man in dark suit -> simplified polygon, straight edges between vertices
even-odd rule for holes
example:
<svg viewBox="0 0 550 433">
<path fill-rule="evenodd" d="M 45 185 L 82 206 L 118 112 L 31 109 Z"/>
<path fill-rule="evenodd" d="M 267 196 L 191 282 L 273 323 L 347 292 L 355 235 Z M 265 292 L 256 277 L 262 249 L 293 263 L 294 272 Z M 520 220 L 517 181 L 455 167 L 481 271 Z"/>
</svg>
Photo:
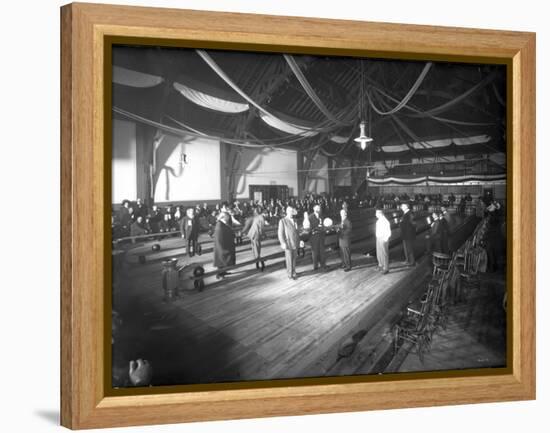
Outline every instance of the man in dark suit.
<svg viewBox="0 0 550 433">
<path fill-rule="evenodd" d="M 437 233 L 438 243 L 436 251 L 446 254 L 450 253 L 449 252 L 449 234 L 450 230 L 448 221 L 439 214 L 438 216 L 439 224 L 437 229 Z"/>
<path fill-rule="evenodd" d="M 217 277 L 219 278 L 227 274 L 225 268 L 235 265 L 236 263 L 235 238 L 233 229 L 230 225 L 231 221 L 231 217 L 228 212 L 223 212 L 216 225 L 213 237 L 214 239 L 214 266 L 218 268 L 219 271 Z"/>
<path fill-rule="evenodd" d="M 312 255 L 313 267 L 314 271 L 318 269 L 319 265 L 324 269 L 326 269 L 325 252 L 325 230 L 323 226 L 323 219 L 321 215 L 321 208 L 319 204 L 316 204 L 313 208 L 313 213 L 309 216 L 309 220 L 311 232 L 310 240 Z"/>
<path fill-rule="evenodd" d="M 189 257 L 194 256 L 197 250 L 199 230 L 200 226 L 198 218 L 195 214 L 193 208 L 188 208 L 186 211 L 186 215 L 181 219 L 179 223 L 180 225 L 181 237 L 186 240 L 186 250 Z"/>
<path fill-rule="evenodd" d="M 163 215 L 161 211 L 158 207 L 157 205 L 153 205 L 149 217 L 149 223 L 151 228 L 151 232 L 154 233 L 158 233 L 160 228 L 159 225 L 163 218 Z"/>
<path fill-rule="evenodd" d="M 144 218 L 146 217 L 148 213 L 148 209 L 146 205 L 143 202 L 141 198 L 138 198 L 135 206 L 134 213 L 136 214 L 136 218 L 137 216 L 141 216 Z"/>
<path fill-rule="evenodd" d="M 130 236 L 139 236 L 147 234 L 148 232 L 145 225 L 143 216 L 138 216 L 135 222 L 131 224 L 130 229 Z M 133 243 L 136 240 L 132 240 Z"/>
<path fill-rule="evenodd" d="M 338 242 L 341 255 L 342 262 L 342 266 L 345 272 L 349 272 L 352 266 L 351 261 L 351 252 L 350 248 L 351 238 L 352 225 L 347 216 L 347 211 L 343 208 L 340 212 L 341 220 L 340 229 L 338 233 Z"/>
<path fill-rule="evenodd" d="M 264 261 L 261 258 L 261 240 L 265 224 L 265 220 L 260 209 L 256 206 L 253 211 L 253 215 L 249 217 L 246 221 L 242 231 L 249 238 L 254 259 L 256 260 L 256 268 L 263 271 L 265 267 Z"/>
<path fill-rule="evenodd" d="M 405 258 L 405 262 L 407 266 L 415 266 L 416 264 L 414 254 L 414 243 L 416 236 L 416 228 L 413 222 L 413 218 L 410 209 L 410 205 L 406 203 L 401 204 L 401 209 L 403 213 L 400 224 L 400 228 L 403 247 Z"/>
<path fill-rule="evenodd" d="M 285 259 L 287 274 L 289 279 L 297 280 L 296 266 L 297 250 L 300 245 L 300 239 L 296 222 L 294 218 L 296 211 L 291 205 L 286 208 L 286 216 L 280 219 L 278 225 L 278 239 L 282 248 L 285 253 Z"/>
</svg>

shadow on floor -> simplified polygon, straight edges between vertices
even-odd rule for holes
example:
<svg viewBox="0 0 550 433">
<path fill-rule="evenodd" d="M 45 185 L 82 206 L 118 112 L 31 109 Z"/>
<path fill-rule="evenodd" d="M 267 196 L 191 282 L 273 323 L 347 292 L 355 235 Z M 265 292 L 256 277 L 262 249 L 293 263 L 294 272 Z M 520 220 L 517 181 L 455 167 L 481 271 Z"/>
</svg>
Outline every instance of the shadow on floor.
<svg viewBox="0 0 550 433">
<path fill-rule="evenodd" d="M 39 409 L 34 411 L 34 414 L 51 424 L 58 425 L 60 424 L 60 415 L 58 410 L 48 409 Z"/>
</svg>

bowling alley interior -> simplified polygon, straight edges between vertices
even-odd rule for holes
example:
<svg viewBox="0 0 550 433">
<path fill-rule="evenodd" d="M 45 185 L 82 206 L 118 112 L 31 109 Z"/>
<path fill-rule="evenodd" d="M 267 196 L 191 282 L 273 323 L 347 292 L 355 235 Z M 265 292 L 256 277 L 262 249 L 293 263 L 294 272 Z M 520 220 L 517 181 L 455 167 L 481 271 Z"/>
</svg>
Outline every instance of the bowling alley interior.
<svg viewBox="0 0 550 433">
<path fill-rule="evenodd" d="M 117 45 L 112 50 L 111 222 L 112 284 L 108 291 L 112 301 L 112 384 L 114 388 L 224 383 L 286 379 L 503 368 L 507 366 L 507 247 L 506 69 L 500 65 L 325 56 Z"/>
</svg>

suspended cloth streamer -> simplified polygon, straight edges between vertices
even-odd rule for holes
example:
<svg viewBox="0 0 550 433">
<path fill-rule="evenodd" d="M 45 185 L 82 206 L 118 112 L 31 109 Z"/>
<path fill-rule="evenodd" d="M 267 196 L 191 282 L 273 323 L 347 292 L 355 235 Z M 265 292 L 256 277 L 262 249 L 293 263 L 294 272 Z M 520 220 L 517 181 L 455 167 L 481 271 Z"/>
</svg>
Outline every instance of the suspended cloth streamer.
<svg viewBox="0 0 550 433">
<path fill-rule="evenodd" d="M 496 71 L 494 71 L 477 84 L 465 92 L 454 99 L 443 104 L 437 107 L 431 109 L 427 111 L 410 116 L 413 117 L 427 117 L 435 115 L 448 110 L 459 103 L 466 98 L 480 89 L 484 87 L 490 83 L 494 80 L 496 75 Z"/>
<path fill-rule="evenodd" d="M 431 149 L 427 146 L 425 146 L 424 142 L 411 130 L 394 114 L 391 114 L 390 117 L 394 122 L 396 124 L 415 142 L 420 143 L 423 147 L 425 149 L 429 150 L 433 155 L 437 157 L 437 154 Z M 395 128 L 396 133 L 402 138 L 399 129 Z M 387 104 L 380 99 L 379 101 L 387 108 Z M 409 149 L 416 150 L 413 146 L 409 146 Z M 441 157 L 442 160 L 446 160 L 445 158 Z"/>
<path fill-rule="evenodd" d="M 336 156 L 342 153 L 349 148 L 349 147 L 352 143 L 350 141 L 353 134 L 353 131 L 351 131 L 349 136 L 340 142 L 341 146 L 336 152 L 329 152 L 324 149 L 324 142 L 323 144 L 320 148 L 321 153 L 325 156 L 332 157 Z"/>
<path fill-rule="evenodd" d="M 254 148 L 274 148 L 294 143 L 303 140 L 303 137 L 293 136 L 295 138 L 275 143 L 269 143 L 263 140 L 258 138 L 250 133 L 246 134 L 250 136 L 260 144 L 254 144 L 250 143 L 250 140 L 239 140 L 231 139 L 220 137 L 213 136 L 198 130 L 188 125 L 169 116 L 165 116 L 170 120 L 175 123 L 179 126 L 186 128 L 195 133 L 201 136 L 226 142 L 227 143 L 232 144 L 243 147 Z"/>
<path fill-rule="evenodd" d="M 495 124 L 492 122 L 473 122 L 463 121 L 452 119 L 431 115 L 424 116 L 438 121 L 442 123 L 450 124 L 454 124 L 466 126 L 491 126 Z M 387 98 L 393 102 L 399 103 L 399 100 L 389 94 L 385 92 L 377 86 L 371 85 L 371 88 L 377 93 Z M 426 113 L 407 104 L 404 108 L 419 115 L 415 117 L 418 117 Z M 406 116 L 412 116 L 411 114 Z"/>
<path fill-rule="evenodd" d="M 410 150 L 408 145 L 406 144 L 402 144 L 400 145 L 389 145 L 381 146 L 381 147 L 384 152 L 390 153 L 397 152 L 401 152 Z"/>
<path fill-rule="evenodd" d="M 368 182 L 380 185 L 392 183 L 396 183 L 406 185 L 410 185 L 415 184 L 422 183 L 427 181 L 427 176 L 421 176 L 423 177 L 408 178 L 388 177 L 382 178 L 368 177 Z"/>
<path fill-rule="evenodd" d="M 377 107 L 376 107 L 368 89 L 366 93 L 370 105 L 376 113 L 383 116 L 395 114 L 403 108 L 414 95 L 422 83 L 429 71 L 433 63 L 427 62 L 422 71 L 417 79 L 409 91 L 405 96 L 394 108 L 387 111 L 383 111 Z"/>
<path fill-rule="evenodd" d="M 160 84 L 165 80 L 161 77 L 132 70 L 118 66 L 113 66 L 112 75 L 112 82 L 114 83 L 137 88 L 148 88 L 156 86 Z"/>
<path fill-rule="evenodd" d="M 296 77 L 302 86 L 306 93 L 321 112 L 331 121 L 339 125 L 349 125 L 351 122 L 344 122 L 332 114 L 324 104 L 318 96 L 300 69 L 294 58 L 288 54 L 284 54 L 284 57 Z"/>
<path fill-rule="evenodd" d="M 398 152 L 403 150 L 403 146 L 407 146 L 412 147 L 416 149 L 425 149 L 426 147 L 435 148 L 445 147 L 449 146 L 453 144 L 460 146 L 486 143 L 490 141 L 491 137 L 487 135 L 480 135 L 471 137 L 455 138 L 443 139 L 423 141 L 422 143 L 417 142 L 407 143 L 407 145 L 386 145 L 382 147 L 385 152 Z"/>
<path fill-rule="evenodd" d="M 396 116 L 395 115 L 391 115 L 392 120 L 414 141 L 412 142 L 420 143 L 423 147 L 421 148 L 429 150 L 433 155 L 437 157 L 438 156 L 435 152 L 425 145 L 423 141 L 411 130 Z M 445 158 L 441 157 L 442 160 L 446 160 Z M 416 149 L 412 147 L 408 148 L 414 149 Z"/>
<path fill-rule="evenodd" d="M 445 124 L 449 128 L 457 132 L 465 138 L 468 138 L 467 134 L 462 131 L 454 126 L 453 125 L 454 123 L 458 123 L 469 126 L 491 126 L 495 123 L 484 123 L 466 122 L 450 121 L 449 119 L 445 119 L 434 116 L 427 116 L 427 117 L 438 121 Z M 493 152 L 497 152 L 497 149 L 493 148 L 493 147 L 486 144 L 491 138 L 487 135 L 488 139 L 485 141 L 480 141 L 476 143 L 483 144 L 487 148 Z M 406 107 L 409 109 L 418 113 L 422 113 L 414 107 Z M 394 99 L 389 95 L 385 94 L 384 92 L 380 91 L 380 93 L 389 98 L 390 99 Z"/>
<path fill-rule="evenodd" d="M 455 144 L 459 146 L 464 145 L 470 145 L 475 144 L 486 143 L 490 141 L 491 137 L 488 135 L 480 135 L 476 136 L 460 138 L 453 138 L 452 140 Z"/>
<path fill-rule="evenodd" d="M 193 129 L 182 129 L 166 125 L 162 123 L 154 121 L 138 115 L 116 107 L 113 107 L 113 112 L 133 120 L 156 128 L 165 132 L 171 133 L 171 134 L 184 137 L 189 136 L 227 142 L 227 143 L 239 146 L 252 148 L 271 147 L 273 145 L 264 145 L 266 146 L 256 145 L 245 142 L 240 142 L 236 140 L 229 139 L 204 133 Z"/>
<path fill-rule="evenodd" d="M 261 111 L 260 117 L 265 123 L 274 128 L 294 135 L 299 135 L 303 137 L 311 137 L 316 135 L 319 133 L 316 131 L 306 131 L 282 120 L 278 118 L 273 116 L 267 115 Z"/>
<path fill-rule="evenodd" d="M 250 133 L 246 134 L 250 136 L 260 144 L 253 144 L 248 140 L 241 140 L 229 139 L 222 137 L 216 137 L 209 135 L 190 126 L 169 116 L 165 116 L 170 120 L 180 126 L 188 129 L 202 136 L 220 140 L 228 143 L 233 144 L 244 147 L 259 148 L 274 148 L 279 146 L 283 146 L 297 142 L 303 140 L 303 137 L 298 137 L 294 136 L 295 138 L 280 142 L 274 143 L 268 143 L 258 138 Z"/>
<path fill-rule="evenodd" d="M 211 69 L 219 75 L 222 79 L 251 105 L 255 107 L 266 116 L 276 119 L 278 122 L 285 123 L 290 127 L 300 130 L 305 133 L 314 131 L 321 132 L 332 129 L 329 127 L 306 127 L 299 125 L 290 123 L 278 118 L 273 114 L 258 104 L 247 95 L 241 88 L 236 85 L 210 56 L 210 55 L 203 50 L 196 50 L 197 54 L 209 65 Z"/>
<path fill-rule="evenodd" d="M 329 138 L 330 142 L 331 141 L 338 144 L 343 144 L 348 142 L 349 139 L 350 138 L 341 136 L 334 135 Z"/>
<path fill-rule="evenodd" d="M 285 145 L 304 139 L 300 137 L 293 140 L 274 144 L 253 144 L 246 140 L 236 140 L 205 133 L 175 120 L 171 118 L 169 119 L 188 129 L 178 128 L 163 124 L 127 111 L 114 106 L 112 111 L 125 117 L 146 125 L 152 126 L 158 129 L 172 134 L 178 136 L 191 136 L 201 138 L 205 138 L 213 140 L 221 141 L 238 146 L 252 148 L 262 148 L 266 147 L 273 148 L 273 147 Z"/>
<path fill-rule="evenodd" d="M 492 181 L 505 180 L 507 176 L 505 172 L 501 174 L 492 174 L 488 175 L 480 174 L 476 174 L 457 176 L 428 176 L 429 181 L 444 183 L 451 183 L 469 181 Z"/>
<path fill-rule="evenodd" d="M 441 139 L 437 140 L 424 141 L 423 143 L 416 142 L 408 143 L 404 145 L 388 145 L 382 146 L 383 152 L 399 152 L 411 147 L 415 149 L 437 148 L 450 146 L 453 142 L 454 139 Z M 405 146 L 405 149 L 402 147 Z"/>
<path fill-rule="evenodd" d="M 466 122 L 452 121 L 434 116 L 427 116 L 427 117 L 438 121 L 446 124 L 446 126 L 462 135 L 465 138 L 467 138 L 467 134 L 462 131 L 451 124 L 458 123 L 463 125 L 472 126 L 491 126 L 495 124 L 491 123 L 484 123 Z M 486 141 L 479 141 L 478 143 L 484 145 L 493 152 L 497 150 L 486 144 L 490 139 Z M 393 97 L 379 90 L 378 92 L 390 99 L 395 100 Z M 407 109 L 419 113 L 423 113 L 420 111 L 413 107 L 407 106 Z M 397 117 L 392 116 L 396 121 Z"/>
<path fill-rule="evenodd" d="M 407 104 L 403 107 L 413 112 L 418 116 L 414 117 L 427 117 L 439 121 L 443 123 L 451 124 L 455 124 L 467 126 L 491 126 L 495 124 L 492 122 L 472 122 L 462 121 L 434 116 L 434 115 L 420 110 Z M 370 79 L 369 80 L 374 83 L 369 86 L 376 92 L 384 96 L 394 102 L 399 103 L 400 101 L 396 98 L 383 91 L 377 84 L 379 84 Z M 407 116 L 413 116 L 412 114 Z"/>
<path fill-rule="evenodd" d="M 185 98 L 198 105 L 213 110 L 232 114 L 246 112 L 249 108 L 249 104 L 231 101 L 219 98 L 197 90 L 191 88 L 181 83 L 175 82 L 173 85 L 175 89 L 181 93 Z"/>
<path fill-rule="evenodd" d="M 415 142 L 411 143 L 411 146 L 417 149 L 421 149 L 425 146 L 432 148 L 449 147 L 452 143 L 452 139 L 440 139 L 436 140 L 431 140 L 425 141 L 422 143 Z"/>
</svg>

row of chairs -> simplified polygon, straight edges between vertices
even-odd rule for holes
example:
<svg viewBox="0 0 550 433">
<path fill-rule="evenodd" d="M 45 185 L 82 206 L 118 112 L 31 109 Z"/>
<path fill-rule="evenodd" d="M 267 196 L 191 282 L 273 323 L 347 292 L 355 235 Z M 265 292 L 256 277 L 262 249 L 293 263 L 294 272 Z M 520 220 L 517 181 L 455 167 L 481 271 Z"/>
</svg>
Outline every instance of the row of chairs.
<svg viewBox="0 0 550 433">
<path fill-rule="evenodd" d="M 400 320 L 394 327 L 394 354 L 406 342 L 410 343 L 410 352 L 416 353 L 423 363 L 425 353 L 429 351 L 431 346 L 433 335 L 437 332 L 446 328 L 449 314 L 448 309 L 450 302 L 462 297 L 465 291 L 479 287 L 479 281 L 476 277 L 478 273 L 478 264 L 475 259 L 475 250 L 483 240 L 487 230 L 487 221 L 482 219 L 470 237 L 461 248 L 451 255 L 434 252 L 432 258 L 433 267 L 432 278 L 425 292 L 421 298 L 409 304 L 404 311 Z"/>
</svg>

